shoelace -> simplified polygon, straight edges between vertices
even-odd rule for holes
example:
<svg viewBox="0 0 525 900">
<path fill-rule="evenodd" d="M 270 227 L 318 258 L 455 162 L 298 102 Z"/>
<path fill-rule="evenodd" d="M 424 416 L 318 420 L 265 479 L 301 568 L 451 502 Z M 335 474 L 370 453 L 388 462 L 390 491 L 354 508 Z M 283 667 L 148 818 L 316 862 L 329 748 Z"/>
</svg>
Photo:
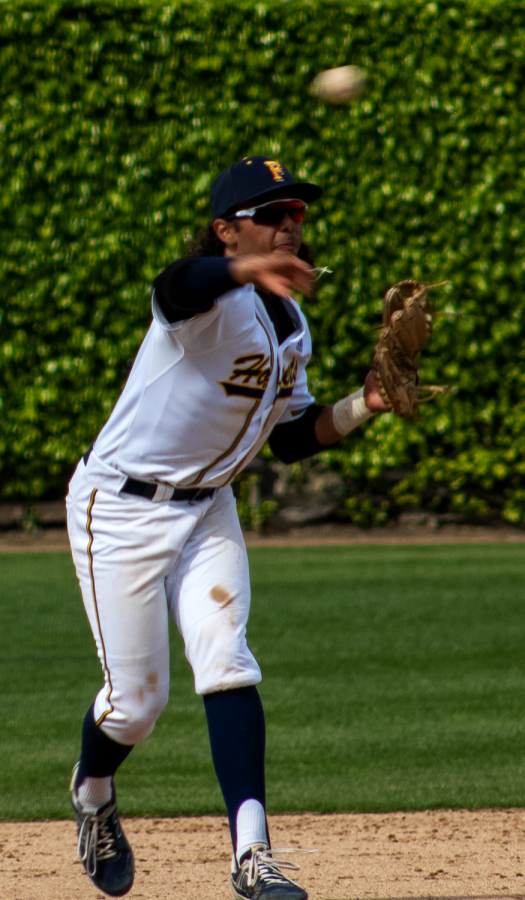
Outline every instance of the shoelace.
<svg viewBox="0 0 525 900">
<path fill-rule="evenodd" d="M 260 876 L 269 883 L 274 884 L 297 883 L 282 873 L 282 869 L 294 870 L 296 871 L 300 869 L 299 865 L 291 861 L 274 858 L 274 854 L 299 852 L 304 853 L 313 853 L 317 850 L 301 850 L 293 848 L 277 848 L 275 849 L 258 849 L 253 851 L 247 869 L 247 887 L 253 887 Z"/>
<path fill-rule="evenodd" d="M 108 824 L 111 810 L 107 810 L 98 815 L 94 814 L 86 816 L 80 830 L 78 844 L 78 854 L 86 869 L 87 874 L 92 878 L 96 873 L 98 861 L 111 858 L 115 855 L 114 838 Z M 81 851 L 84 846 L 84 852 Z"/>
</svg>

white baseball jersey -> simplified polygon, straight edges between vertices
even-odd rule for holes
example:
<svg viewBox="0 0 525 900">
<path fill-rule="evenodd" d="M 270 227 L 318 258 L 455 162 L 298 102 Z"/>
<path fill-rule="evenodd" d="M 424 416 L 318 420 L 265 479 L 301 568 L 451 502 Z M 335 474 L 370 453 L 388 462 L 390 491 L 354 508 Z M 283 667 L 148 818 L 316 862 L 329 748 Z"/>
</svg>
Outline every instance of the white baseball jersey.
<svg viewBox="0 0 525 900">
<path fill-rule="evenodd" d="M 120 399 L 96 441 L 90 468 L 96 478 L 96 458 L 105 470 L 141 480 L 176 486 L 220 487 L 226 485 L 259 451 L 277 422 L 287 422 L 299 415 L 314 401 L 308 390 L 305 369 L 311 354 L 311 339 L 307 323 L 298 305 L 292 299 L 284 302 L 296 328 L 280 346 L 264 304 L 252 285 L 246 285 L 223 294 L 209 311 L 172 324 L 168 323 L 153 295 L 153 321 L 142 345 Z"/>
</svg>

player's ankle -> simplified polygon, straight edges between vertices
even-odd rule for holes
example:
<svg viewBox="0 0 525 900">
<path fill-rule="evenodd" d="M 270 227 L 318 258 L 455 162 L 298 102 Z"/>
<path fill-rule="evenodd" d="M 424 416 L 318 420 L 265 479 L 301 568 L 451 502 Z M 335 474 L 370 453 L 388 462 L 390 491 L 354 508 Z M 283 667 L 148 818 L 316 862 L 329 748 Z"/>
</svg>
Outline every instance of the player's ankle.
<svg viewBox="0 0 525 900">
<path fill-rule="evenodd" d="M 237 841 L 236 842 L 236 857 L 240 864 L 244 856 L 255 846 L 268 849 L 268 841 L 266 825 L 266 815 L 263 805 L 258 801 L 254 799 L 248 799 L 241 804 L 237 813 L 236 822 Z"/>
<path fill-rule="evenodd" d="M 112 797 L 112 776 L 97 778 L 87 776 L 77 787 L 77 796 L 83 808 L 93 809 L 97 809 L 109 802 Z"/>
</svg>

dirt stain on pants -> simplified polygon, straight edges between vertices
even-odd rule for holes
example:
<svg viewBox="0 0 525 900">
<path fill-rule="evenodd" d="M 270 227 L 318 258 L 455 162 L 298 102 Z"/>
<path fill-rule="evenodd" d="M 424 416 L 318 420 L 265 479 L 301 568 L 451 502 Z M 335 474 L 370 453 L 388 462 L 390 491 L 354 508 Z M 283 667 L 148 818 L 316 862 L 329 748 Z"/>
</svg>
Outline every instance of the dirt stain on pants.
<svg viewBox="0 0 525 900">
<path fill-rule="evenodd" d="M 212 599 L 218 603 L 223 607 L 227 606 L 233 602 L 234 598 L 233 596 L 229 594 L 227 590 L 220 586 L 216 586 L 211 589 L 210 594 L 211 599 Z"/>
</svg>

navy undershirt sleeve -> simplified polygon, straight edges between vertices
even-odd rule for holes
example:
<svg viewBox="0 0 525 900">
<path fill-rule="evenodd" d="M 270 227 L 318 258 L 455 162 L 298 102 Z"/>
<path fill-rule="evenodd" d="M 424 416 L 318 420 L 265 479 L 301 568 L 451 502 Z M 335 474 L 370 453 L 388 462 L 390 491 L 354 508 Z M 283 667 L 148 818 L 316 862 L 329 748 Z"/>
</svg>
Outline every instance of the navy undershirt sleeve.
<svg viewBox="0 0 525 900">
<path fill-rule="evenodd" d="M 168 322 L 172 323 L 190 318 L 211 309 L 216 298 L 240 286 L 229 274 L 229 259 L 224 257 L 205 257 L 203 258 L 188 258 L 177 260 L 166 268 L 154 281 L 155 295 L 162 311 Z"/>
<path fill-rule="evenodd" d="M 330 445 L 324 445 L 320 444 L 315 434 L 315 423 L 324 407 L 314 403 L 307 407 L 304 413 L 299 417 L 289 422 L 276 425 L 271 434 L 269 441 L 270 447 L 275 456 L 283 462 L 289 464 L 312 456 L 322 451 L 337 446 L 338 441 Z"/>
</svg>

